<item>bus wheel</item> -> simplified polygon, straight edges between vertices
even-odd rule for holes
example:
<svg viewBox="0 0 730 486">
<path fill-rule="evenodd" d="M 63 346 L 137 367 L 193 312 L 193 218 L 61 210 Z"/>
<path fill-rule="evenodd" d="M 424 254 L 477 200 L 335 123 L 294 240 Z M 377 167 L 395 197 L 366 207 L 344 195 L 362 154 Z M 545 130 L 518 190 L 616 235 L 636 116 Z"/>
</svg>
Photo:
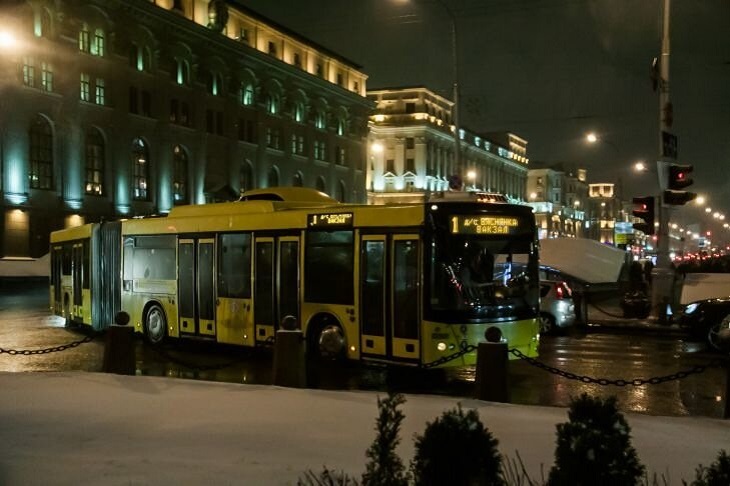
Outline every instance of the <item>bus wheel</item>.
<svg viewBox="0 0 730 486">
<path fill-rule="evenodd" d="M 145 321 L 145 328 L 144 328 L 146 337 L 150 343 L 157 344 L 163 341 L 166 335 L 166 328 L 167 326 L 164 312 L 160 306 L 154 303 L 148 310 Z"/>
<path fill-rule="evenodd" d="M 315 357 L 327 360 L 338 360 L 344 357 L 346 346 L 345 337 L 341 327 L 337 323 L 325 322 L 318 326 L 316 330 L 313 334 L 310 349 Z"/>
</svg>

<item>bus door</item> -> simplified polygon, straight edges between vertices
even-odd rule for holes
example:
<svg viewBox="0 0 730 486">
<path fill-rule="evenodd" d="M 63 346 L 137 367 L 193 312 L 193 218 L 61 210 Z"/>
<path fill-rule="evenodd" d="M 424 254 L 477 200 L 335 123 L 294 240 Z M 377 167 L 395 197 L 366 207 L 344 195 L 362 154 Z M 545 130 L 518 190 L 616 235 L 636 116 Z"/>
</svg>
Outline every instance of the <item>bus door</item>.
<svg viewBox="0 0 730 486">
<path fill-rule="evenodd" d="M 214 265 L 215 249 L 214 238 L 196 238 L 194 239 L 180 239 L 178 245 L 178 272 L 179 330 L 183 335 L 216 336 L 215 319 L 215 301 L 214 278 L 215 272 Z"/>
<path fill-rule="evenodd" d="M 295 318 L 301 329 L 299 302 L 300 285 L 299 262 L 299 237 L 292 236 L 278 238 L 277 267 L 277 283 L 278 293 L 276 323 L 280 324 L 285 317 L 290 316 Z"/>
<path fill-rule="evenodd" d="M 72 253 L 72 320 L 76 321 L 83 322 L 83 297 L 82 282 L 83 268 L 85 264 L 83 257 L 84 255 L 83 241 L 73 244 Z"/>
<path fill-rule="evenodd" d="M 254 318 L 256 342 L 260 344 L 272 340 L 284 316 L 293 316 L 298 322 L 300 318 L 299 301 L 299 256 L 300 252 L 299 237 L 294 236 L 280 237 L 256 237 L 255 242 L 254 279 Z"/>
<path fill-rule="evenodd" d="M 362 328 L 361 337 L 361 347 L 363 355 L 380 358 L 410 361 L 417 361 L 420 357 L 419 337 L 420 317 L 420 278 L 419 257 L 420 247 L 418 237 L 414 235 L 362 235 L 360 244 L 361 258 L 361 285 L 360 308 Z"/>
<path fill-rule="evenodd" d="M 274 303 L 275 288 L 274 267 L 274 237 L 256 237 L 255 242 L 254 275 L 254 293 L 253 297 L 254 313 L 255 339 L 256 343 L 264 343 L 273 340 L 276 325 Z"/>
</svg>

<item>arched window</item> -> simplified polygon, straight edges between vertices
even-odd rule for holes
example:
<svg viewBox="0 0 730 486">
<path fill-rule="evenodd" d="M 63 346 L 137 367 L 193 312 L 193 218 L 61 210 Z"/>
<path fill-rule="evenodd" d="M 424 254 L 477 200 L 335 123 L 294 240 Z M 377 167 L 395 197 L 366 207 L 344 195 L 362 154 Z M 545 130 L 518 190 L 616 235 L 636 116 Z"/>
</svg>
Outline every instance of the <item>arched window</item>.
<svg viewBox="0 0 730 486">
<path fill-rule="evenodd" d="M 208 78 L 208 91 L 211 95 L 216 96 L 220 96 L 223 92 L 223 78 L 221 74 L 217 72 L 210 72 Z"/>
<path fill-rule="evenodd" d="M 295 187 L 302 187 L 303 185 L 303 178 L 301 172 L 296 172 L 293 177 L 292 181 L 292 185 Z"/>
<path fill-rule="evenodd" d="M 340 181 L 338 187 L 338 193 L 337 197 L 338 201 L 342 202 L 346 202 L 346 194 L 347 194 L 346 190 L 346 186 L 344 182 L 345 181 Z"/>
<path fill-rule="evenodd" d="M 130 66 L 138 71 L 150 71 L 152 62 L 152 56 L 150 48 L 147 46 L 140 45 L 136 43 L 132 43 L 130 47 L 129 60 Z"/>
<path fill-rule="evenodd" d="M 265 99 L 266 109 L 268 113 L 272 114 L 276 114 L 279 112 L 280 98 L 278 94 L 272 92 L 268 92 Z"/>
<path fill-rule="evenodd" d="M 104 177 L 105 157 L 105 144 L 102 135 L 98 129 L 91 128 L 86 131 L 85 146 L 85 193 L 92 195 L 103 195 L 104 191 L 104 185 L 103 181 Z"/>
<path fill-rule="evenodd" d="M 319 176 L 316 181 L 316 183 L 315 188 L 319 191 L 325 193 L 326 193 L 326 184 L 325 180 L 323 176 Z"/>
<path fill-rule="evenodd" d="M 188 178 L 188 157 L 186 152 L 180 145 L 176 145 L 173 150 L 173 200 L 175 204 L 183 204 L 188 202 L 187 192 L 188 184 L 187 182 Z"/>
<path fill-rule="evenodd" d="M 147 146 L 143 140 L 137 138 L 133 140 L 131 155 L 134 169 L 133 192 L 133 196 L 135 200 L 149 200 L 149 191 L 148 193 L 150 168 L 149 153 Z"/>
<path fill-rule="evenodd" d="M 254 86 L 250 83 L 241 83 L 240 92 L 240 101 L 241 105 L 249 106 L 254 104 Z"/>
<path fill-rule="evenodd" d="M 315 116 L 315 127 L 319 129 L 325 129 L 326 127 L 326 112 L 324 108 L 320 107 L 316 109 Z"/>
<path fill-rule="evenodd" d="M 279 174 L 277 169 L 274 165 L 269 171 L 267 177 L 267 187 L 275 187 L 279 185 Z"/>
<path fill-rule="evenodd" d="M 250 161 L 246 160 L 242 166 L 240 170 L 239 182 L 240 184 L 240 193 L 250 190 L 254 188 L 253 177 L 253 171 L 252 166 Z"/>
<path fill-rule="evenodd" d="M 293 120 L 300 123 L 304 121 L 304 113 L 305 111 L 304 102 L 300 100 L 296 100 L 293 105 Z"/>
<path fill-rule="evenodd" d="M 30 168 L 29 177 L 30 187 L 34 189 L 45 189 L 49 190 L 53 188 L 53 136 L 51 126 L 47 119 L 38 115 L 31 124 L 29 131 L 29 149 Z"/>
<path fill-rule="evenodd" d="M 175 80 L 178 85 L 185 86 L 189 85 L 190 81 L 190 65 L 187 59 L 177 58 L 175 59 L 176 67 L 176 76 Z"/>
</svg>

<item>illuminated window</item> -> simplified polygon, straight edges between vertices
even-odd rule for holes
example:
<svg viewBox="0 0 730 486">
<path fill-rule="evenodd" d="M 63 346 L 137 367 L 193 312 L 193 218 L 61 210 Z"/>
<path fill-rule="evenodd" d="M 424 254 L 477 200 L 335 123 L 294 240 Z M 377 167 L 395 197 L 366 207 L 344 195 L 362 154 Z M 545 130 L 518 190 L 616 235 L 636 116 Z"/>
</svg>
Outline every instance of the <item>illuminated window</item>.
<svg viewBox="0 0 730 486">
<path fill-rule="evenodd" d="M 91 54 L 102 57 L 105 55 L 105 31 L 97 27 L 94 32 L 94 36 L 93 41 L 91 45 Z"/>
<path fill-rule="evenodd" d="M 173 195 L 174 203 L 178 204 L 187 202 L 187 184 L 188 158 L 186 152 L 181 146 L 178 145 L 173 148 Z"/>
<path fill-rule="evenodd" d="M 223 79 L 220 73 L 210 72 L 208 79 L 208 92 L 214 96 L 218 96 L 222 94 L 223 88 Z"/>
<path fill-rule="evenodd" d="M 78 42 L 79 50 L 86 53 L 90 52 L 90 33 L 87 24 L 84 23 L 81 28 L 79 32 L 78 38 Z"/>
<path fill-rule="evenodd" d="M 327 151 L 326 142 L 319 140 L 314 142 L 314 158 L 318 160 L 327 161 Z"/>
<path fill-rule="evenodd" d="M 53 139 L 52 130 L 49 122 L 44 118 L 40 116 L 36 116 L 30 127 L 29 134 L 29 148 L 30 170 L 29 177 L 30 187 L 34 189 L 46 189 L 48 190 L 53 188 Z"/>
<path fill-rule="evenodd" d="M 25 86 L 31 87 L 35 87 L 35 63 L 33 58 L 29 57 L 24 57 L 23 62 L 23 82 Z"/>
<path fill-rule="evenodd" d="M 49 63 L 45 62 L 41 62 L 41 90 L 48 92 L 53 92 L 53 67 Z"/>
<path fill-rule="evenodd" d="M 300 123 L 304 121 L 304 103 L 301 101 L 297 101 L 294 103 L 293 112 L 293 117 L 296 122 L 300 122 Z"/>
<path fill-rule="evenodd" d="M 336 162 L 337 164 L 342 166 L 346 165 L 346 149 L 343 147 L 337 147 L 337 151 L 336 155 L 337 159 Z"/>
<path fill-rule="evenodd" d="M 88 102 L 90 99 L 90 79 L 89 75 L 85 73 L 80 73 L 80 100 Z"/>
<path fill-rule="evenodd" d="M 241 85 L 240 92 L 240 101 L 242 105 L 247 106 L 253 105 L 254 101 L 254 89 L 253 84 L 247 83 Z"/>
<path fill-rule="evenodd" d="M 280 101 L 278 95 L 274 93 L 267 93 L 266 98 L 266 109 L 268 113 L 273 114 L 277 114 L 279 110 L 279 105 Z"/>
<path fill-rule="evenodd" d="M 131 155 L 134 169 L 133 190 L 133 196 L 135 200 L 149 200 L 148 183 L 149 185 L 149 152 L 147 146 L 143 140 L 136 138 L 133 142 Z"/>
<path fill-rule="evenodd" d="M 320 108 L 321 109 L 318 109 L 315 115 L 315 127 L 319 129 L 325 129 L 326 127 L 326 115 L 324 110 Z"/>
<path fill-rule="evenodd" d="M 176 76 L 175 81 L 178 85 L 187 86 L 190 80 L 190 66 L 187 60 L 183 59 L 175 58 L 176 66 Z"/>
<path fill-rule="evenodd" d="M 104 79 L 98 78 L 97 77 L 95 85 L 95 103 L 99 105 L 105 105 L 105 83 Z"/>
<path fill-rule="evenodd" d="M 141 46 L 135 43 L 130 44 L 129 59 L 130 66 L 138 71 L 149 71 L 151 68 L 151 62 L 152 58 L 150 49 L 145 46 Z"/>
<path fill-rule="evenodd" d="M 85 144 L 86 169 L 85 194 L 102 195 L 104 187 L 103 182 L 105 151 L 105 146 L 103 138 L 99 130 L 95 128 L 87 130 Z"/>
</svg>

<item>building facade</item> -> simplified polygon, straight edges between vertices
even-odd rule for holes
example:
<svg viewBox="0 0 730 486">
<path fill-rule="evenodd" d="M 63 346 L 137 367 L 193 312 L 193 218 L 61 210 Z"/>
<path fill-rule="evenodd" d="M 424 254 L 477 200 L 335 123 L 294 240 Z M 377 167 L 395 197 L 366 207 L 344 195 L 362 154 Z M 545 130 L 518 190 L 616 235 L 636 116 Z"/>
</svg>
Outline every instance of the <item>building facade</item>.
<svg viewBox="0 0 730 486">
<path fill-rule="evenodd" d="M 565 169 L 560 166 L 550 168 L 531 169 L 528 173 L 527 186 L 528 203 L 534 208 L 539 238 L 572 237 L 587 237 L 586 224 L 590 216 L 591 205 L 588 196 L 588 188 L 585 169 Z"/>
<path fill-rule="evenodd" d="M 515 202 L 524 202 L 528 165 L 526 150 L 527 142 L 514 134 L 499 134 L 479 135 L 464 129 L 460 130 L 459 163 L 457 168 L 456 149 L 452 112 L 453 102 L 423 87 L 409 87 L 373 90 L 369 90 L 367 95 L 375 104 L 375 112 L 371 115 L 368 149 L 368 167 L 366 184 L 369 203 L 422 200 L 430 192 L 448 190 L 452 188 L 502 193 Z"/>
<path fill-rule="evenodd" d="M 356 64 L 237 4 L 225 1 L 209 0 L 13 0 L 0 7 L 0 29 L 11 33 L 15 42 L 0 46 L 0 149 L 3 202 L 2 256 L 39 256 L 47 252 L 49 231 L 67 226 L 104 219 L 166 213 L 175 205 L 234 199 L 244 189 L 282 185 L 311 186 L 347 202 L 365 202 L 366 144 L 371 103 L 366 97 L 366 76 Z"/>
</svg>

